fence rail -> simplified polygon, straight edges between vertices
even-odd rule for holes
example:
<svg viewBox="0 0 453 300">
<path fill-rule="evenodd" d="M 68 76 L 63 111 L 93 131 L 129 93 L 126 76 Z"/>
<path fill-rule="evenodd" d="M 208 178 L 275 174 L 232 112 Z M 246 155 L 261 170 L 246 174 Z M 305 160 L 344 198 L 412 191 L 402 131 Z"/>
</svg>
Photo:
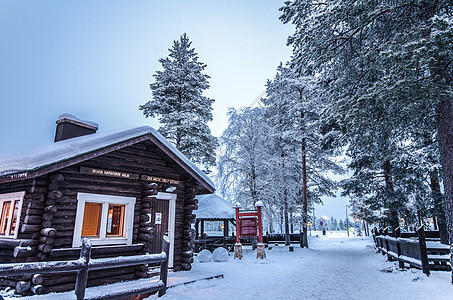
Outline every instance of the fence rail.
<svg viewBox="0 0 453 300">
<path fill-rule="evenodd" d="M 43 262 L 17 263 L 0 264 L 0 277 L 56 273 L 77 271 L 77 275 L 75 289 L 76 300 L 99 299 L 117 299 L 136 295 L 143 293 L 159 292 L 159 297 L 165 294 L 166 290 L 168 270 L 168 263 L 169 241 L 165 235 L 163 241 L 163 251 L 158 254 L 151 254 L 128 256 L 123 256 L 108 258 L 91 259 L 91 241 L 87 238 L 83 238 L 80 254 L 80 258 L 76 260 Z M 106 289 L 107 293 L 93 298 L 85 298 L 87 286 L 88 274 L 90 270 L 100 270 L 121 267 L 145 264 L 150 264 L 152 263 L 160 263 L 160 279 L 143 286 L 139 289 L 123 290 L 119 293 L 116 291 L 109 291 L 108 285 Z"/>
<path fill-rule="evenodd" d="M 417 229 L 415 233 L 406 233 L 403 235 L 398 227 L 390 236 L 387 229 L 384 230 L 375 228 L 372 232 L 376 247 L 383 255 L 387 255 L 387 259 L 390 261 L 398 260 L 400 268 L 404 268 L 405 263 L 411 266 L 422 269 L 425 274 L 429 275 L 431 270 L 450 270 L 451 268 L 449 264 L 449 246 L 442 247 L 442 245 L 430 246 L 432 245 L 427 246 L 426 239 L 426 232 L 424 230 L 423 225 Z M 432 232 L 428 232 L 430 237 L 435 236 Z M 407 238 L 401 237 L 401 235 L 408 236 Z M 409 238 L 409 236 L 418 238 L 415 239 Z"/>
</svg>

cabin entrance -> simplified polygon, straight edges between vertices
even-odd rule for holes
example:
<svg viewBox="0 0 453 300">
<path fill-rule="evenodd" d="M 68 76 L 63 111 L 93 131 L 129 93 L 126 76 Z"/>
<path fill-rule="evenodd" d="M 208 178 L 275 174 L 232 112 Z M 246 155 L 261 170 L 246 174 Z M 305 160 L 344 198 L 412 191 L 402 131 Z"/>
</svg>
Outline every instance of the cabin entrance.
<svg viewBox="0 0 453 300">
<path fill-rule="evenodd" d="M 165 193 L 159 192 L 156 196 L 156 201 L 153 208 L 153 212 L 151 217 L 152 223 L 154 227 L 154 232 L 151 249 L 153 253 L 160 253 L 162 250 L 162 243 L 163 235 L 167 234 L 169 238 L 170 242 L 169 257 L 169 267 L 173 268 L 174 248 L 175 214 L 176 194 Z"/>
</svg>

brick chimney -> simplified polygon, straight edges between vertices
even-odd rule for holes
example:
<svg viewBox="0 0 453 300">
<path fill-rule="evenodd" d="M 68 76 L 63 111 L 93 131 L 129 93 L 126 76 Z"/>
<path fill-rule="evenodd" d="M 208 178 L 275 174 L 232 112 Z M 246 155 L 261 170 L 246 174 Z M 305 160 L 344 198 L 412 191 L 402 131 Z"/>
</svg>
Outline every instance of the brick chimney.
<svg viewBox="0 0 453 300">
<path fill-rule="evenodd" d="M 57 126 L 56 125 L 55 142 L 56 142 L 72 138 L 91 134 L 96 133 L 98 128 L 98 124 L 94 122 L 86 121 L 80 119 L 70 114 L 65 113 L 59 116 L 56 122 Z"/>
</svg>

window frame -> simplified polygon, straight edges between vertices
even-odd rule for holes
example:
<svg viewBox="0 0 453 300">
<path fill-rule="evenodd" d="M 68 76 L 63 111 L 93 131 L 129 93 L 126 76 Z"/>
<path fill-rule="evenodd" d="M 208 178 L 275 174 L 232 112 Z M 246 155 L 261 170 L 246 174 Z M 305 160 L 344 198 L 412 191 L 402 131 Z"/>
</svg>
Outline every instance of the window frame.
<svg viewBox="0 0 453 300">
<path fill-rule="evenodd" d="M 14 192 L 10 193 L 0 194 L 0 219 L 2 215 L 3 205 L 5 201 L 11 201 L 10 210 L 8 218 L 8 223 L 6 229 L 6 235 L 0 235 L 0 238 L 17 239 L 19 232 L 21 212 L 22 212 L 23 201 L 25 194 L 25 190 L 20 192 Z M 13 201 L 19 201 L 19 205 L 18 212 L 14 234 L 11 235 L 10 232 L 13 217 L 14 209 Z"/>
<path fill-rule="evenodd" d="M 134 208 L 136 201 L 136 197 L 131 197 L 108 195 L 103 194 L 81 193 L 77 193 L 77 206 L 75 223 L 72 247 L 81 247 L 82 243 L 82 229 L 85 205 L 86 202 L 91 203 L 102 203 L 100 227 L 99 232 L 100 237 L 89 237 L 93 245 L 120 245 L 122 244 L 131 245 L 132 241 L 134 214 Z M 125 205 L 123 227 L 123 236 L 107 236 L 107 228 L 108 208 L 109 204 L 114 204 Z"/>
</svg>

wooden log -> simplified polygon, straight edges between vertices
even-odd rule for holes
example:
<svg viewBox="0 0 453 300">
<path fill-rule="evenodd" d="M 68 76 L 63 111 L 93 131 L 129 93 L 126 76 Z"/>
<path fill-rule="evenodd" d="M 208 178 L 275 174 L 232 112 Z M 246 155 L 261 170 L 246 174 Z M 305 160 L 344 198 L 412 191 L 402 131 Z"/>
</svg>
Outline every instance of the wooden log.
<svg viewBox="0 0 453 300">
<path fill-rule="evenodd" d="M 13 256 L 16 258 L 23 257 L 28 257 L 33 255 L 36 254 L 36 249 L 38 248 L 34 247 L 27 246 L 25 247 L 18 246 L 16 247 L 15 247 Z"/>
<path fill-rule="evenodd" d="M 21 295 L 25 295 L 30 290 L 31 286 L 31 282 L 29 281 L 18 281 L 16 284 L 16 293 L 20 294 Z"/>
<path fill-rule="evenodd" d="M 57 233 L 57 231 L 53 228 L 45 228 L 43 229 L 42 229 L 40 233 L 41 233 L 42 236 L 47 236 L 52 237 L 56 235 Z"/>
<path fill-rule="evenodd" d="M 194 205 L 196 204 L 192 205 L 186 205 L 185 204 L 184 209 L 187 211 L 193 210 L 191 211 L 196 210 L 198 209 L 198 205 Z"/>
<path fill-rule="evenodd" d="M 42 284 L 44 280 L 44 276 L 41 274 L 34 274 L 31 279 L 32 284 L 36 285 L 40 285 Z"/>
<path fill-rule="evenodd" d="M 34 294 L 39 295 L 43 294 L 44 290 L 44 287 L 41 285 L 32 285 L 31 288 L 31 290 Z"/>
<path fill-rule="evenodd" d="M 149 234 L 142 233 L 138 234 L 138 235 L 137 239 L 141 241 L 147 241 L 151 242 L 152 238 L 153 237 Z"/>
<path fill-rule="evenodd" d="M 150 203 L 145 202 L 141 203 L 141 209 L 150 208 L 151 207 L 151 203 Z"/>
<path fill-rule="evenodd" d="M 46 206 L 44 209 L 44 212 L 49 213 L 55 213 L 57 211 L 57 207 L 53 205 L 48 205 L 50 206 Z"/>
<path fill-rule="evenodd" d="M 45 253 L 50 253 L 52 249 L 52 245 L 44 244 L 39 244 L 38 249 L 38 251 Z"/>
<path fill-rule="evenodd" d="M 59 184 L 57 182 L 53 182 L 49 184 L 49 189 L 50 191 L 54 191 L 59 189 Z"/>
<path fill-rule="evenodd" d="M 52 191 L 48 192 L 48 198 L 53 199 L 61 198 L 63 195 L 61 191 L 55 190 L 56 191 Z"/>
<path fill-rule="evenodd" d="M 41 228 L 41 226 L 39 225 L 33 225 L 27 224 L 23 224 L 21 228 L 21 232 L 24 233 L 31 233 L 39 231 Z"/>
<path fill-rule="evenodd" d="M 24 223 L 29 224 L 39 224 L 43 221 L 42 220 L 41 216 L 33 215 L 26 215 L 24 221 Z"/>
<path fill-rule="evenodd" d="M 43 211 L 43 209 L 29 208 L 27 208 L 26 213 L 26 215 L 38 215 L 38 216 L 42 215 Z"/>
<path fill-rule="evenodd" d="M 13 280 L 10 278 L 0 278 L 0 286 L 15 288 L 17 283 L 17 280 Z"/>
<path fill-rule="evenodd" d="M 148 277 L 148 273 L 145 271 L 138 271 L 138 270 L 134 272 L 135 276 L 135 277 L 140 278 L 146 278 Z"/>
<path fill-rule="evenodd" d="M 158 188 L 158 184 L 156 183 L 147 183 L 149 184 L 144 184 L 143 186 L 145 191 L 146 190 L 157 190 Z"/>
<path fill-rule="evenodd" d="M 42 214 L 42 219 L 48 221 L 48 220 L 52 220 L 54 216 L 54 214 L 52 213 L 47 212 L 47 213 Z"/>
<path fill-rule="evenodd" d="M 182 257 L 193 257 L 193 252 L 191 251 L 185 251 L 181 253 Z"/>
<path fill-rule="evenodd" d="M 34 193 L 32 194 L 26 194 L 24 197 L 24 199 L 31 200 L 30 202 L 44 202 L 44 194 L 40 193 Z"/>
<path fill-rule="evenodd" d="M 39 239 L 39 243 L 41 244 L 52 245 L 55 240 L 55 238 L 47 236 L 41 236 Z"/>
<path fill-rule="evenodd" d="M 19 246 L 23 247 L 32 246 L 37 246 L 39 244 L 37 240 L 33 239 L 21 239 L 19 243 Z"/>
<path fill-rule="evenodd" d="M 52 221 L 48 220 L 50 221 L 44 221 L 41 223 L 41 227 L 46 228 L 52 226 Z"/>
<path fill-rule="evenodd" d="M 152 203 L 156 201 L 156 197 L 154 196 L 145 196 L 147 197 L 143 197 L 141 200 L 142 203 Z"/>
<path fill-rule="evenodd" d="M 48 254 L 43 252 L 38 252 L 36 255 L 36 256 L 38 260 L 39 261 L 43 261 L 47 260 Z"/>
<path fill-rule="evenodd" d="M 141 222 L 139 223 L 139 227 L 150 227 L 152 225 L 149 221 L 147 222 Z"/>
<path fill-rule="evenodd" d="M 185 199 L 185 204 L 188 205 L 198 205 L 198 200 L 196 199 Z"/>
<path fill-rule="evenodd" d="M 49 177 L 49 181 L 51 182 L 55 182 L 64 181 L 65 179 L 64 175 L 60 173 L 56 174 L 54 174 Z"/>
<path fill-rule="evenodd" d="M 46 205 L 55 205 L 57 203 L 56 199 L 48 199 L 45 201 Z"/>
<path fill-rule="evenodd" d="M 152 227 L 140 227 L 139 230 L 140 234 L 141 233 L 153 234 L 154 232 L 154 228 Z"/>
<path fill-rule="evenodd" d="M 150 220 L 150 219 L 149 215 L 145 214 L 141 214 L 143 215 L 140 215 L 140 222 L 149 222 Z"/>
<path fill-rule="evenodd" d="M 181 269 L 183 270 L 190 271 L 192 267 L 191 268 L 191 264 L 187 263 L 181 263 Z"/>
<path fill-rule="evenodd" d="M 181 262 L 186 263 L 193 263 L 194 261 L 193 257 L 181 257 Z"/>
<path fill-rule="evenodd" d="M 43 209 L 45 206 L 46 205 L 42 202 L 34 201 L 30 201 L 27 206 L 27 208 L 34 209 Z"/>
</svg>

